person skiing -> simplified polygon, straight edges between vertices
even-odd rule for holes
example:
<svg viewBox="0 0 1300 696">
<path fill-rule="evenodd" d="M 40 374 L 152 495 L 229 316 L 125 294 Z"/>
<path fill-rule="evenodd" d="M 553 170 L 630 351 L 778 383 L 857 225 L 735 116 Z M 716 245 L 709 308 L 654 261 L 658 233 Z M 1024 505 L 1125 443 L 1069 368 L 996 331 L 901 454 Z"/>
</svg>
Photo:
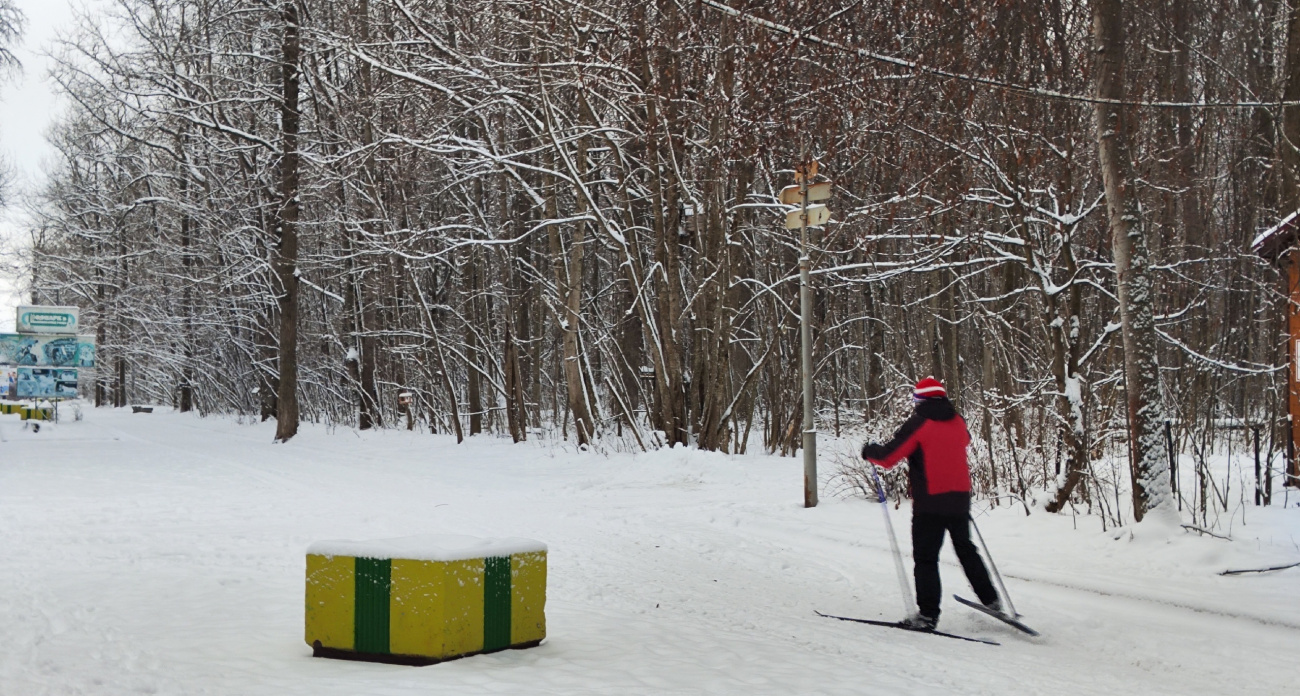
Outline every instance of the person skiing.
<svg viewBox="0 0 1300 696">
<path fill-rule="evenodd" d="M 940 613 L 941 588 L 938 560 L 945 532 L 949 535 L 966 576 L 980 601 L 991 610 L 1002 613 L 1000 600 L 977 549 L 971 540 L 969 519 L 971 483 L 966 449 L 971 440 L 966 424 L 949 399 L 943 384 L 930 376 L 916 383 L 913 392 L 914 412 L 885 444 L 865 443 L 862 449 L 862 457 L 877 466 L 890 470 L 906 457 L 909 464 L 908 475 L 913 497 L 912 535 L 914 562 L 914 576 L 919 613 L 903 621 L 911 628 L 933 630 L 937 625 Z"/>
</svg>

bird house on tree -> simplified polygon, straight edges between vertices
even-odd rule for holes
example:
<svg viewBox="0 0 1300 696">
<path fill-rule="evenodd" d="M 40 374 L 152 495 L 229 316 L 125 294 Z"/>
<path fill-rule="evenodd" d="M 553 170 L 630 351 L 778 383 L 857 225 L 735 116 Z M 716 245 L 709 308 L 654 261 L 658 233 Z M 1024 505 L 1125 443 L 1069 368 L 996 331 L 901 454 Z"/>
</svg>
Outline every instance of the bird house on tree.
<svg viewBox="0 0 1300 696">
<path fill-rule="evenodd" d="M 1286 485 L 1295 486 L 1300 484 L 1300 464 L 1296 455 L 1300 448 L 1300 211 L 1296 211 L 1282 219 L 1277 225 L 1260 233 L 1252 244 L 1253 251 L 1280 268 L 1286 283 L 1286 295 L 1288 299 L 1286 310 L 1288 341 L 1288 415 L 1290 435 L 1287 450 L 1288 456 Z"/>
<path fill-rule="evenodd" d="M 679 243 L 683 245 L 689 245 L 704 224 L 702 206 L 692 202 L 681 205 L 680 210 L 678 232 Z"/>
</svg>

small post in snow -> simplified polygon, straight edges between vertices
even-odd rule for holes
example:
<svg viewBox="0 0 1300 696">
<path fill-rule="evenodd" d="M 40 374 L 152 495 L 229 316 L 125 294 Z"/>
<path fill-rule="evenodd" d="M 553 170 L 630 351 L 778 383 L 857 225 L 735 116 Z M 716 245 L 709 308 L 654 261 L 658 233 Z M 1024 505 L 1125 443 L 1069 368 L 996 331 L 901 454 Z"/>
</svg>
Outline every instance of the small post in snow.
<svg viewBox="0 0 1300 696">
<path fill-rule="evenodd" d="M 1177 456 L 1174 450 L 1174 444 L 1172 434 L 1172 424 L 1171 419 L 1166 418 L 1164 422 L 1164 431 L 1169 461 L 1171 488 L 1171 493 L 1177 501 L 1178 510 L 1181 511 L 1182 507 L 1182 499 L 1180 494 L 1179 485 L 1177 463 Z"/>
<path fill-rule="evenodd" d="M 803 396 L 803 420 L 802 443 L 804 454 L 804 499 L 806 509 L 818 505 L 816 455 L 816 430 L 814 418 L 813 370 L 811 325 L 812 297 L 810 278 L 810 257 L 808 247 L 808 228 L 827 224 L 831 211 L 824 205 L 809 206 L 810 202 L 829 199 L 832 183 L 828 181 L 813 183 L 818 171 L 818 160 L 805 158 L 796 168 L 796 185 L 784 187 L 780 193 L 781 202 L 788 205 L 799 205 L 799 210 L 788 212 L 786 219 L 786 229 L 800 229 L 800 252 L 801 357 Z"/>
<path fill-rule="evenodd" d="M 1260 507 L 1263 498 L 1260 451 L 1260 433 L 1261 427 L 1258 423 L 1251 426 L 1253 433 L 1254 444 L 1255 474 L 1255 505 Z"/>
</svg>

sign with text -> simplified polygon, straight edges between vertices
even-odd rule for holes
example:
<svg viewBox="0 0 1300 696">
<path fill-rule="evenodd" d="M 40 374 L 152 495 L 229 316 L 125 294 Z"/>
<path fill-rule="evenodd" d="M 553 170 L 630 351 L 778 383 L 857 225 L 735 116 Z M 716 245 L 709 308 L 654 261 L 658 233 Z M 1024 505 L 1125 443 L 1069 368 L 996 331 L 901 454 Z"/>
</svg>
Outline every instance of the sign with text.
<svg viewBox="0 0 1300 696">
<path fill-rule="evenodd" d="M 17 398 L 46 398 L 67 399 L 76 398 L 78 390 L 78 372 L 74 369 L 18 367 L 17 371 L 16 384 Z"/>
<path fill-rule="evenodd" d="M 832 187 L 832 181 L 824 181 L 807 186 L 807 199 L 809 203 L 826 200 L 831 197 Z M 780 192 L 779 197 L 781 203 L 788 205 L 800 205 L 802 201 L 800 184 L 784 187 Z"/>
<path fill-rule="evenodd" d="M 26 305 L 17 307 L 17 329 L 18 333 L 43 334 L 76 335 L 80 329 L 79 314 L 79 308 L 70 306 L 37 306 Z"/>
<path fill-rule="evenodd" d="M 23 366 L 54 367 L 72 367 L 91 368 L 95 367 L 96 342 L 93 336 L 73 336 L 18 334 L 7 334 L 0 334 L 0 364 L 9 364 Z"/>
<path fill-rule="evenodd" d="M 831 214 L 830 210 L 824 205 L 817 205 L 807 206 L 807 226 L 812 227 L 824 225 L 830 220 Z M 787 229 L 801 229 L 803 210 L 794 210 L 786 214 L 786 225 Z"/>
</svg>

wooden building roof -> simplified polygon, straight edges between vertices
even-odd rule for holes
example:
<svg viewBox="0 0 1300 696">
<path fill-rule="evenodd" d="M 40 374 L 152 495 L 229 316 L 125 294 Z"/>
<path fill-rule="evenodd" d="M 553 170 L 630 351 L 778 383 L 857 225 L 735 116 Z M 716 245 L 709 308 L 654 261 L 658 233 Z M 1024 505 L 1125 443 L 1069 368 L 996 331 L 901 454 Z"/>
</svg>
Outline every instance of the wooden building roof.
<svg viewBox="0 0 1300 696">
<path fill-rule="evenodd" d="M 1300 227 L 1300 209 L 1288 215 L 1274 226 L 1260 233 L 1252 243 L 1251 247 L 1254 252 L 1271 262 L 1276 262 L 1281 255 L 1293 246 L 1297 238 L 1297 232 Z"/>
</svg>

